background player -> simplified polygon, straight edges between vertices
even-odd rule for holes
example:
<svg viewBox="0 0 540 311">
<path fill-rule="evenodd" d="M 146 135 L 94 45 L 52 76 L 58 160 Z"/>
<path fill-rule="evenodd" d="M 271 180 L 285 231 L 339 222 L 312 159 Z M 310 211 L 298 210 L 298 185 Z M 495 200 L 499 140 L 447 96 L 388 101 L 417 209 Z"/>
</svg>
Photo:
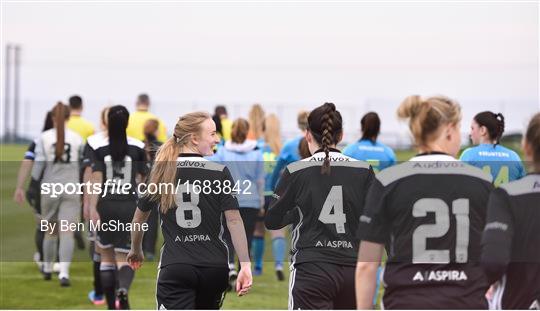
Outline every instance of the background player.
<svg viewBox="0 0 540 311">
<path fill-rule="evenodd" d="M 83 146 L 82 138 L 76 133 L 66 128 L 66 122 L 69 118 L 69 107 L 59 102 L 52 110 L 54 127 L 42 133 L 36 143 L 36 151 L 35 163 L 32 169 L 32 178 L 37 180 L 41 179 L 42 183 L 60 183 L 65 184 L 70 183 L 75 184 L 79 182 L 79 167 Z M 74 232 L 70 230 L 59 230 L 59 221 L 65 221 L 71 224 L 79 222 L 81 204 L 79 195 L 64 192 L 55 197 L 41 191 L 41 219 L 46 221 L 50 224 L 56 223 L 56 226 L 46 232 L 43 241 L 43 252 L 44 258 L 43 271 L 45 280 L 51 280 L 53 261 L 58 253 L 60 264 L 60 272 L 59 277 L 61 286 L 70 286 L 69 275 L 69 267 L 72 259 L 74 247 Z"/>
<path fill-rule="evenodd" d="M 493 299 L 490 303 L 490 309 L 540 309 L 540 211 L 538 202 L 540 201 L 540 112 L 532 118 L 526 131 L 523 143 L 523 148 L 526 159 L 532 163 L 532 173 L 520 180 L 501 185 L 490 194 L 486 224 L 482 241 L 482 260 L 488 280 L 492 284 L 498 281 L 494 292 Z"/>
<path fill-rule="evenodd" d="M 383 276 L 385 287 L 383 301 L 385 309 L 482 309 L 488 307 L 484 296 L 488 287 L 479 263 L 481 234 L 484 224 L 488 196 L 492 189 L 491 176 L 479 169 L 458 161 L 454 157 L 458 154 L 461 140 L 460 129 L 461 109 L 457 103 L 445 97 L 431 97 L 424 100 L 418 96 L 408 96 L 398 108 L 399 118 L 408 120 L 419 154 L 409 161 L 380 172 L 370 189 L 363 214 L 360 218 L 359 236 L 361 241 L 356 277 L 357 305 L 359 309 L 371 309 L 375 290 L 377 268 L 386 244 L 388 257 Z"/>
<path fill-rule="evenodd" d="M 223 237 L 223 217 L 232 236 L 233 244 L 241 262 L 236 289 L 239 295 L 244 295 L 249 291 L 252 282 L 251 271 L 245 232 L 237 201 L 232 192 L 226 190 L 226 183 L 234 183 L 227 167 L 202 157 L 212 155 L 214 146 L 219 142 L 214 123 L 208 113 L 196 112 L 181 116 L 175 127 L 174 134 L 159 150 L 150 177 L 150 184 L 177 184 L 180 179 L 181 185 L 177 191 L 167 191 L 142 197 L 133 220 L 134 223 L 144 223 L 152 208 L 159 208 L 164 242 L 160 259 L 157 286 L 157 309 L 219 309 L 228 281 L 228 246 Z M 142 250 L 142 231 L 132 231 L 132 246 L 128 259 L 133 266 L 139 267 L 144 257 Z M 193 185 L 197 183 L 205 184 L 205 181 L 211 181 L 213 187 L 210 192 L 203 190 L 199 192 Z"/>
<path fill-rule="evenodd" d="M 136 111 L 131 114 L 127 130 L 127 135 L 141 141 L 145 140 L 144 131 L 144 127 L 147 120 L 151 119 L 155 119 L 159 122 L 157 138 L 158 141 L 163 142 L 167 139 L 167 133 L 166 128 L 164 122 L 149 111 L 150 105 L 150 97 L 146 94 L 140 94 L 137 99 L 136 106 Z"/>
<path fill-rule="evenodd" d="M 95 222 L 108 223 L 112 221 L 124 224 L 130 224 L 136 208 L 137 193 L 135 191 L 137 183 L 143 180 L 147 170 L 146 155 L 143 142 L 127 137 L 126 133 L 129 117 L 129 113 L 124 106 L 118 105 L 110 107 L 107 116 L 107 136 L 100 140 L 92 141 L 90 146 L 94 152 L 92 167 L 92 182 L 102 184 L 103 194 L 92 194 L 90 198 L 90 219 Z M 102 286 L 109 309 L 116 309 L 115 301 L 118 297 L 119 309 L 129 309 L 128 292 L 134 277 L 134 270 L 127 264 L 126 256 L 130 248 L 130 235 L 128 231 L 121 231 L 99 230 L 97 237 L 101 254 L 100 275 Z M 112 188 L 111 184 L 130 185 L 127 192 Z M 118 281 L 118 290 L 115 289 Z"/>
<path fill-rule="evenodd" d="M 373 112 L 369 112 L 363 116 L 360 123 L 361 127 L 362 136 L 360 140 L 347 146 L 343 151 L 344 155 L 360 160 L 367 161 L 373 168 L 376 173 L 395 164 L 396 162 L 396 157 L 394 151 L 386 145 L 377 141 L 380 132 L 381 122 L 377 113 Z"/>
<path fill-rule="evenodd" d="M 493 176 L 495 186 L 522 178 L 525 174 L 525 170 L 517 153 L 499 144 L 505 127 L 504 116 L 500 113 L 496 114 L 490 111 L 484 111 L 476 115 L 471 124 L 471 128 L 470 137 L 473 144 L 477 146 L 466 149 L 462 154 L 460 160 L 481 168 Z"/>
<path fill-rule="evenodd" d="M 342 116 L 332 103 L 326 103 L 309 113 L 306 139 L 313 156 L 288 165 L 278 184 L 265 219 L 266 228 L 275 230 L 283 227 L 293 220 L 291 273 L 289 287 L 289 309 L 354 309 L 356 305 L 354 293 L 354 273 L 358 243 L 354 237 L 367 192 L 373 178 L 373 172 L 367 163 L 344 156 L 335 147 L 343 137 Z"/>
<path fill-rule="evenodd" d="M 265 191 L 264 196 L 265 200 L 264 207 L 264 211 L 267 211 L 273 192 L 271 185 L 271 178 L 276 165 L 276 159 L 282 147 L 280 125 L 279 120 L 275 114 L 270 114 L 265 118 L 264 125 L 264 144 L 262 148 L 264 162 L 265 182 Z M 264 218 L 265 214 L 262 210 L 256 223 L 252 246 L 252 251 L 254 263 L 254 274 L 258 275 L 262 274 L 265 245 L 264 240 L 265 235 Z M 274 260 L 274 265 L 277 279 L 282 282 L 285 278 L 283 271 L 283 264 L 286 252 L 286 245 L 284 229 L 270 231 L 272 239 L 272 252 Z"/>
</svg>

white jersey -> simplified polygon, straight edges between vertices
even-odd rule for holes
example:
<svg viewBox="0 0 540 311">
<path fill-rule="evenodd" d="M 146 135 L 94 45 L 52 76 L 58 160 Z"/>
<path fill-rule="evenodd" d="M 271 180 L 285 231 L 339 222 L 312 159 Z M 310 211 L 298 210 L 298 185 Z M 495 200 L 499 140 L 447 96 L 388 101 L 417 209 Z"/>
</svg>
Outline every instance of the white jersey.
<svg viewBox="0 0 540 311">
<path fill-rule="evenodd" d="M 38 179 L 43 171 L 43 179 L 40 181 L 49 183 L 53 182 L 66 183 L 72 182 L 75 183 L 79 182 L 80 177 L 79 166 L 82 157 L 83 141 L 82 137 L 75 132 L 65 128 L 64 153 L 60 159 L 55 162 L 56 129 L 53 128 L 42 133 L 36 141 L 35 158 L 35 164 L 32 171 L 32 177 Z"/>
</svg>

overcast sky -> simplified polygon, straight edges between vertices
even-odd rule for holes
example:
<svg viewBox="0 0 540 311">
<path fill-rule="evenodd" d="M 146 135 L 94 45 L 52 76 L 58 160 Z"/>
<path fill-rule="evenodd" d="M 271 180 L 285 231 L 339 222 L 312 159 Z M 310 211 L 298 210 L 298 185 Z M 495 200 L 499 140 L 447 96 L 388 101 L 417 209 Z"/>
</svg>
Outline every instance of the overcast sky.
<svg viewBox="0 0 540 311">
<path fill-rule="evenodd" d="M 233 117 L 244 114 L 252 102 L 261 102 L 269 112 L 280 112 L 286 131 L 294 131 L 294 115 L 299 108 L 311 108 L 326 101 L 333 101 L 346 113 L 346 128 L 351 140 L 358 128 L 358 117 L 371 108 L 384 115 L 383 131 L 390 133 L 402 130 L 395 117 L 395 109 L 401 99 L 410 94 L 445 94 L 460 101 L 464 107 L 464 130 L 473 114 L 484 108 L 507 113 L 510 129 L 520 129 L 532 113 L 538 110 L 538 3 L 477 3 L 473 4 L 427 3 L 319 3 L 315 4 L 175 3 L 142 4 L 138 3 L 93 4 L 83 3 L 3 3 L 2 18 L 2 41 L 22 45 L 21 101 L 23 106 L 22 128 L 35 135 L 39 131 L 44 113 L 58 100 L 65 100 L 72 94 L 81 94 L 86 102 L 86 116 L 96 122 L 101 107 L 106 104 L 123 104 L 131 109 L 137 93 L 148 92 L 153 100 L 153 109 L 172 127 L 177 116 L 194 108 L 210 110 L 217 103 L 227 103 Z"/>
</svg>

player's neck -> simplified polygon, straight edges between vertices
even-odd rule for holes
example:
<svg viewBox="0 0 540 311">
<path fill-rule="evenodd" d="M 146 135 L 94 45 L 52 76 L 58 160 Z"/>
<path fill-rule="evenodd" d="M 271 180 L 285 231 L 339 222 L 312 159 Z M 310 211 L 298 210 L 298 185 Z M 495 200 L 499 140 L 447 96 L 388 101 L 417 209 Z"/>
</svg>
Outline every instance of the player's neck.
<svg viewBox="0 0 540 311">
<path fill-rule="evenodd" d="M 480 140 L 480 144 L 489 145 L 495 145 L 496 143 L 495 141 L 488 139 L 490 138 L 485 137 L 481 137 Z"/>
<path fill-rule="evenodd" d="M 70 115 L 71 116 L 75 116 L 80 117 L 82 113 L 82 110 L 71 110 Z"/>
<path fill-rule="evenodd" d="M 195 147 L 191 146 L 182 146 L 180 149 L 180 153 L 183 154 L 201 154 Z"/>
</svg>

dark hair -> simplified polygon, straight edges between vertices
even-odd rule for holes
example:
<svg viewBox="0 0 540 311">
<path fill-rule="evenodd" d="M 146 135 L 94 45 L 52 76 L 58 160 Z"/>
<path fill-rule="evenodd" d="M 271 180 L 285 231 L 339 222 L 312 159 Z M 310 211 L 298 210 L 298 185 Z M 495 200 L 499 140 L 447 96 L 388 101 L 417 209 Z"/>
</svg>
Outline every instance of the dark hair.
<svg viewBox="0 0 540 311">
<path fill-rule="evenodd" d="M 381 122 L 379 117 L 377 113 L 373 112 L 369 112 L 363 116 L 361 120 L 361 124 L 362 138 L 364 140 L 370 140 L 374 145 L 380 132 L 380 128 Z"/>
<path fill-rule="evenodd" d="M 78 110 L 82 108 L 82 99 L 80 96 L 76 95 L 69 97 L 69 107 L 74 110 Z"/>
<path fill-rule="evenodd" d="M 223 115 L 227 115 L 227 111 L 225 106 L 221 105 L 219 105 L 215 107 L 214 115 L 220 117 Z"/>
<path fill-rule="evenodd" d="M 243 118 L 239 118 L 234 121 L 232 125 L 231 138 L 232 142 L 240 144 L 245 142 L 245 139 L 246 141 L 249 130 L 249 122 Z"/>
<path fill-rule="evenodd" d="M 60 102 L 58 102 L 51 112 L 54 122 L 56 126 L 56 134 L 55 155 L 54 162 L 61 161 L 65 150 L 65 121 L 69 118 L 70 112 L 70 108 L 66 105 L 65 105 Z"/>
<path fill-rule="evenodd" d="M 110 107 L 108 114 L 108 127 L 109 145 L 111 156 L 113 161 L 123 161 L 128 149 L 127 137 L 126 130 L 128 123 L 129 117 L 129 113 L 125 106 L 119 105 Z"/>
<path fill-rule="evenodd" d="M 500 112 L 496 114 L 490 111 L 485 111 L 477 114 L 474 118 L 475 122 L 482 126 L 486 127 L 488 134 L 490 140 L 495 140 L 495 145 L 499 143 L 505 128 L 505 124 L 504 117 Z"/>
<path fill-rule="evenodd" d="M 148 95 L 144 93 L 139 95 L 138 94 L 137 103 L 138 104 L 144 104 L 149 105 L 150 103 L 150 99 Z"/>
<path fill-rule="evenodd" d="M 325 153 L 325 158 L 321 170 L 321 174 L 330 174 L 330 167 L 329 146 L 332 145 L 337 144 L 340 137 L 343 131 L 342 120 L 341 114 L 336 109 L 335 105 L 332 103 L 326 103 L 318 107 L 311 112 L 308 117 L 308 129 L 316 141 L 322 148 Z"/>
<path fill-rule="evenodd" d="M 42 130 L 43 132 L 48 130 L 54 127 L 52 112 L 53 111 L 48 111 L 45 118 L 43 128 Z"/>
<path fill-rule="evenodd" d="M 530 144 L 533 150 L 533 161 L 535 162 L 537 169 L 540 164 L 540 113 L 536 113 L 531 119 L 527 128 L 525 136 L 526 141 Z"/>
<path fill-rule="evenodd" d="M 298 148 L 299 154 L 301 159 L 304 159 L 310 157 L 311 155 L 309 148 L 309 146 L 304 136 L 300 141 L 299 144 Z"/>
</svg>

